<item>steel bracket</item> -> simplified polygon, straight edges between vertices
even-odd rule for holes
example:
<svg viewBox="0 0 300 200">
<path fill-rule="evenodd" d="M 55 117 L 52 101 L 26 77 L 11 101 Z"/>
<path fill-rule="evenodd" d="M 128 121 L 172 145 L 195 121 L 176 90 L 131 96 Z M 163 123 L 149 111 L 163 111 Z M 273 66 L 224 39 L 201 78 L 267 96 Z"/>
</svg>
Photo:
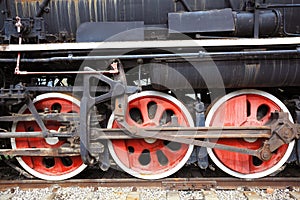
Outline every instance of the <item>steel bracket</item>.
<svg viewBox="0 0 300 200">
<path fill-rule="evenodd" d="M 80 145 L 81 156 L 84 163 L 87 164 L 92 164 L 96 162 L 95 158 L 99 153 L 103 152 L 103 146 L 100 144 L 96 145 L 98 148 L 91 148 L 96 146 L 90 142 L 91 136 L 90 122 L 91 112 L 95 105 L 108 100 L 111 100 L 115 102 L 115 113 L 119 118 L 123 118 L 126 112 L 127 94 L 131 94 L 138 91 L 138 87 L 127 87 L 124 72 L 120 62 L 118 62 L 118 72 L 120 73 L 114 75 L 114 80 L 102 74 L 84 74 L 83 81 L 83 94 L 81 99 L 80 108 Z M 109 85 L 110 90 L 106 93 L 99 96 L 92 96 L 91 84 L 90 82 L 91 78 L 96 79 Z M 85 66 L 84 71 L 96 71 Z M 101 151 L 94 152 L 93 149 L 98 151 L 100 147 Z"/>
<path fill-rule="evenodd" d="M 265 145 L 269 146 L 271 152 L 272 152 L 279 148 L 281 145 L 290 143 L 291 142 L 295 139 L 299 139 L 300 135 L 300 128 L 299 124 L 294 124 L 290 122 L 288 113 L 282 112 L 273 112 L 271 116 L 270 126 L 272 131 L 272 135 L 271 137 Z"/>
<path fill-rule="evenodd" d="M 0 88 L 0 101 L 1 103 L 5 102 L 6 99 L 12 100 L 16 100 L 16 103 L 20 103 L 27 95 L 26 88 L 22 86 L 18 85 L 14 88 L 12 84 L 9 89 Z"/>
</svg>

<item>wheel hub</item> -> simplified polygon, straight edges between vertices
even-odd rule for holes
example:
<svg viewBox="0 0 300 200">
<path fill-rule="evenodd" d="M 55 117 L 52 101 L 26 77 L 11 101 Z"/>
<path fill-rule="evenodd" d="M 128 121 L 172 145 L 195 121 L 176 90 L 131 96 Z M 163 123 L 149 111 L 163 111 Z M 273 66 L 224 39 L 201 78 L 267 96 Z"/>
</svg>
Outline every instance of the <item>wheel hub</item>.
<svg viewBox="0 0 300 200">
<path fill-rule="evenodd" d="M 47 137 L 49 138 L 45 138 L 46 143 L 50 145 L 56 145 L 59 141 L 58 137 Z"/>
<path fill-rule="evenodd" d="M 156 142 L 157 140 L 158 139 L 150 138 L 145 138 L 144 141 L 149 144 L 152 144 Z"/>
</svg>

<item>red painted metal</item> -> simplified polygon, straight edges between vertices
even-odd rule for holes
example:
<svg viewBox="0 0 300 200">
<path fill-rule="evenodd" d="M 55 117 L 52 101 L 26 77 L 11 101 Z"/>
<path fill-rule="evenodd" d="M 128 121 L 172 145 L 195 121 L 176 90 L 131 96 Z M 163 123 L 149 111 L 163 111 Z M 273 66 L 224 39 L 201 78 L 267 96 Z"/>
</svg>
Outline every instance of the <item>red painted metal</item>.
<svg viewBox="0 0 300 200">
<path fill-rule="evenodd" d="M 187 152 L 189 145 L 184 144 L 174 143 L 169 147 L 166 143 L 166 141 L 161 140 L 147 141 L 147 139 L 134 139 L 130 140 L 112 140 L 113 147 L 116 154 L 123 164 L 128 168 L 141 174 L 160 174 L 173 168 L 183 159 Z M 140 128 L 149 127 L 166 126 L 170 124 L 170 119 L 163 122 L 161 120 L 167 116 L 166 111 L 169 112 L 178 117 L 178 122 L 179 126 L 189 126 L 187 120 L 181 110 L 180 107 L 171 101 L 157 96 L 147 96 L 145 97 L 141 97 L 133 100 L 128 103 L 128 108 L 129 112 L 127 112 L 126 119 L 127 123 L 132 126 L 136 126 Z M 131 117 L 129 113 L 134 109 L 140 111 L 140 119 L 138 120 Z M 117 129 L 118 125 L 115 120 L 112 127 Z M 157 105 L 155 111 L 148 105 Z"/>
<path fill-rule="evenodd" d="M 216 111 L 211 121 L 211 126 L 260 126 L 265 124 L 269 120 L 271 113 L 276 110 L 280 110 L 280 107 L 271 100 L 265 97 L 259 95 L 251 94 L 247 94 L 234 97 L 223 103 Z M 234 171 L 245 174 L 255 173 L 264 171 L 270 168 L 276 164 L 284 155 L 287 149 L 288 145 L 283 145 L 274 153 L 270 160 L 263 162 L 259 160 L 253 156 L 238 153 L 215 149 L 213 151 L 218 159 L 227 167 Z M 215 141 L 220 144 L 233 145 L 231 146 L 253 149 L 257 149 L 261 147 L 265 139 L 258 139 L 255 141 L 244 139 L 220 139 Z"/>
<path fill-rule="evenodd" d="M 39 157 L 31 156 L 33 157 L 23 156 L 22 159 L 29 167 L 42 174 L 52 176 L 58 176 L 70 173 L 78 168 L 83 164 L 80 156 L 68 157 Z M 51 98 L 42 99 L 34 104 L 36 108 L 39 112 L 43 112 L 45 108 L 48 108 L 50 111 L 58 107 L 58 112 L 62 113 L 66 113 L 79 112 L 79 107 L 68 100 L 60 98 L 56 98 Z M 48 144 L 44 138 L 16 138 L 15 140 L 17 148 L 56 148 L 61 146 L 67 142 L 61 139 L 55 145 Z M 41 131 L 37 123 L 33 121 L 22 121 L 17 123 L 16 132 L 35 131 Z M 49 120 L 44 122 L 48 130 L 57 130 L 62 125 L 58 122 Z M 27 109 L 24 113 L 30 113 Z"/>
</svg>

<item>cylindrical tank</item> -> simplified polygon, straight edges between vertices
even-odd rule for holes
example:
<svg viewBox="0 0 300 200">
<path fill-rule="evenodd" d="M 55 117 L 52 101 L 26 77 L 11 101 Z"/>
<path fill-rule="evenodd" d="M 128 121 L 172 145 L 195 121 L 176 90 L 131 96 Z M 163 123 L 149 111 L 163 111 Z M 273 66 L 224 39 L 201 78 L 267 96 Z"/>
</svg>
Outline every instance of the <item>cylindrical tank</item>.
<svg viewBox="0 0 300 200">
<path fill-rule="evenodd" d="M 186 89 L 191 87 L 195 89 L 214 88 L 219 88 L 223 87 L 228 88 L 242 88 L 267 87 L 300 86 L 300 71 L 299 67 L 300 63 L 299 59 L 294 59 L 290 59 L 242 60 L 210 61 L 186 63 L 188 62 L 180 63 L 154 64 L 151 68 L 151 81 L 156 88 L 159 89 L 164 87 L 176 89 Z"/>
<path fill-rule="evenodd" d="M 282 22 L 281 20 L 282 16 L 281 12 L 274 10 L 268 10 L 266 11 L 261 11 L 259 14 L 259 36 L 264 37 L 274 36 L 278 36 L 278 35 L 281 30 L 280 29 L 281 24 L 282 26 Z M 235 23 L 235 30 L 233 34 L 234 36 L 243 37 L 253 37 L 255 22 L 254 18 L 254 13 L 246 12 L 233 12 Z"/>
</svg>

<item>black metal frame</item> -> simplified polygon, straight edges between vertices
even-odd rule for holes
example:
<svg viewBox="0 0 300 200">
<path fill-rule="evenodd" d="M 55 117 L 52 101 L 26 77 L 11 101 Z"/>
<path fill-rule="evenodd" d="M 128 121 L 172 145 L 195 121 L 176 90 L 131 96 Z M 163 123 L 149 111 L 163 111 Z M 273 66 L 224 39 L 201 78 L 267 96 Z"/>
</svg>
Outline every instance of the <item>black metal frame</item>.
<svg viewBox="0 0 300 200">
<path fill-rule="evenodd" d="M 300 4 L 266 4 L 264 0 L 262 4 L 261 1 L 262 0 L 255 0 L 254 13 L 254 38 L 259 38 L 259 21 L 260 11 L 263 10 L 273 8 L 283 8 L 283 12 L 285 13 L 285 8 L 293 8 L 300 7 Z M 283 31 L 285 35 L 290 36 L 300 36 L 300 34 L 295 34 L 287 33 L 285 27 L 285 19 L 283 19 Z"/>
<path fill-rule="evenodd" d="M 118 80 L 113 80 L 102 74 L 94 75 L 96 74 L 84 74 L 83 83 L 83 94 L 81 99 L 80 108 L 80 145 L 81 155 L 82 159 L 85 164 L 93 164 L 95 161 L 91 154 L 99 154 L 104 152 L 104 148 L 99 151 L 99 147 L 102 144 L 96 145 L 92 145 L 90 139 L 91 141 L 91 131 L 89 127 L 89 121 L 90 113 L 92 109 L 95 105 L 108 100 L 112 99 L 117 102 L 117 98 L 125 95 L 134 93 L 138 91 L 138 87 L 128 87 L 119 80 L 122 78 L 116 79 Z M 91 90 L 90 79 L 94 78 L 100 81 L 104 82 L 110 86 L 110 88 L 108 92 L 99 96 L 93 97 L 91 95 Z M 125 112 L 126 108 L 127 98 L 125 103 L 125 100 L 120 107 L 119 102 L 115 104 Z M 86 71 L 94 71 L 94 70 L 86 66 L 84 69 Z M 120 69 L 121 73 L 119 76 L 125 77 L 125 75 Z M 96 150 L 92 148 L 96 146 Z"/>
</svg>

